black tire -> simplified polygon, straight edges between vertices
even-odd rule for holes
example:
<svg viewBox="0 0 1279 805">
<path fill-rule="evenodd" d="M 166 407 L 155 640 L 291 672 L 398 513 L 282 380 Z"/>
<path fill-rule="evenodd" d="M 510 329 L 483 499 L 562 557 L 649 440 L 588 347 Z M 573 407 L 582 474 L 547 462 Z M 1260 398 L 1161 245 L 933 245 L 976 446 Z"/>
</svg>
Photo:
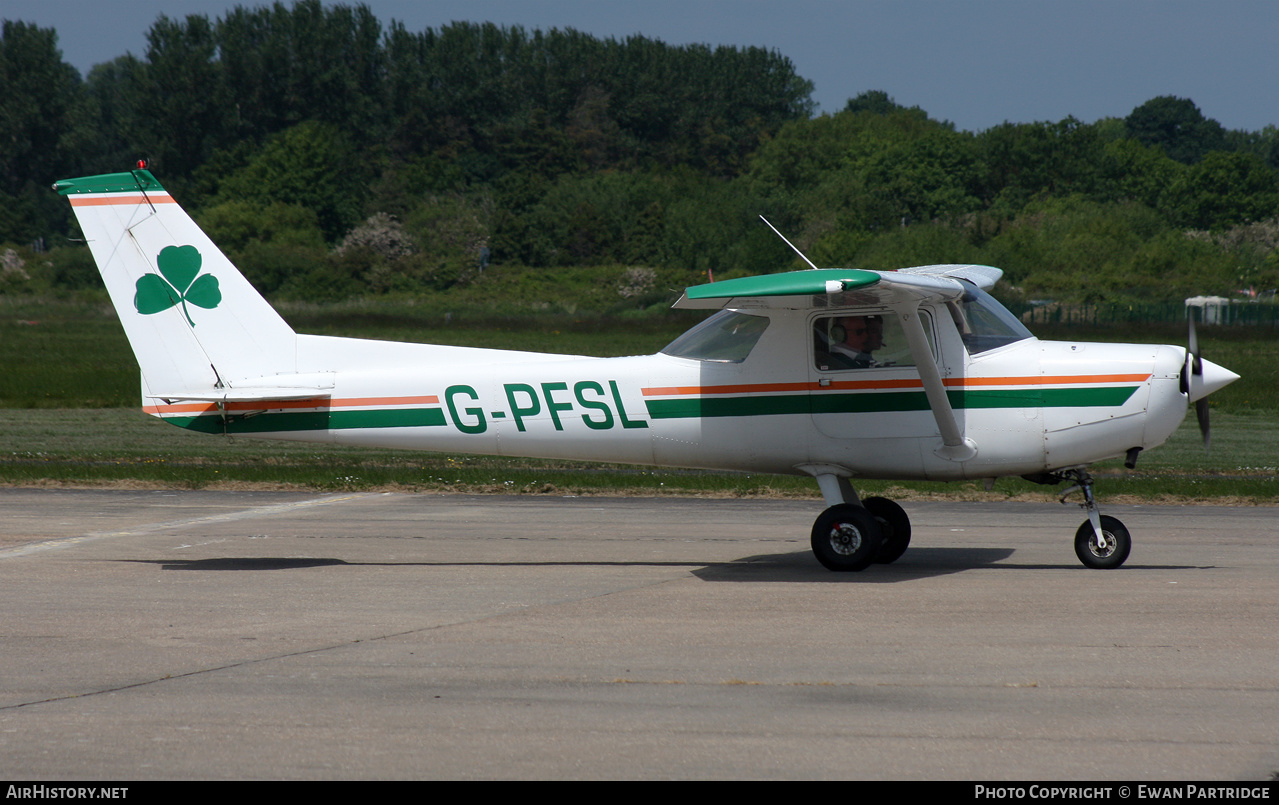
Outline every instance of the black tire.
<svg viewBox="0 0 1279 805">
<path fill-rule="evenodd" d="M 1075 538 L 1075 550 L 1078 557 L 1085 566 L 1095 569 L 1108 569 L 1117 568 L 1124 564 L 1131 550 L 1131 540 L 1128 530 L 1117 518 L 1103 515 L 1100 519 L 1101 527 L 1108 543 L 1107 550 L 1102 551 L 1097 548 L 1095 535 L 1090 521 L 1085 521 L 1077 531 Z"/>
<path fill-rule="evenodd" d="M 871 497 L 863 500 L 863 505 L 880 524 L 882 537 L 881 547 L 874 561 L 878 563 L 889 564 L 900 558 L 908 548 L 911 537 L 911 525 L 907 515 L 900 505 L 890 499 L 879 497 Z"/>
<path fill-rule="evenodd" d="M 813 526 L 811 544 L 814 553 L 819 562 L 829 570 L 840 572 L 861 571 L 874 562 L 882 544 L 882 533 L 878 520 L 864 508 L 847 504 L 840 504 L 826 509 L 817 519 Z"/>
</svg>

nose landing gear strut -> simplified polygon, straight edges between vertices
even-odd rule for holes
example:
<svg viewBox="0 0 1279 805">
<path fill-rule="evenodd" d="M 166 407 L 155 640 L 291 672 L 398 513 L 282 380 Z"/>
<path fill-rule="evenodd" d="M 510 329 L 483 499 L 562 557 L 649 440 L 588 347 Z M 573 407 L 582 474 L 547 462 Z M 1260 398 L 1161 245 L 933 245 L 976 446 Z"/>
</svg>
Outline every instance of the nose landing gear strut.
<svg viewBox="0 0 1279 805">
<path fill-rule="evenodd" d="M 1083 492 L 1084 502 L 1079 505 L 1086 510 L 1088 518 L 1078 529 L 1075 536 L 1075 550 L 1078 557 L 1085 566 L 1096 569 L 1108 569 L 1120 567 L 1127 560 L 1131 547 L 1131 539 L 1128 530 L 1117 518 L 1100 514 L 1093 495 L 1093 480 L 1085 469 L 1071 469 L 1056 474 L 1061 480 L 1074 481 L 1072 485 L 1060 493 L 1059 498 L 1064 505 L 1068 496 L 1077 491 Z"/>
</svg>

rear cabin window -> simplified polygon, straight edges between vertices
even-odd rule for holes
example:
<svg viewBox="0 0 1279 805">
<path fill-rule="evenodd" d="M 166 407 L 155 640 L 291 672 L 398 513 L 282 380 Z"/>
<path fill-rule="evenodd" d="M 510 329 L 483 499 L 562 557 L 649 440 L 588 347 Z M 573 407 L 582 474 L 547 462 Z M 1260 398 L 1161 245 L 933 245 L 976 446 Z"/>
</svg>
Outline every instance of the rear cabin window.
<svg viewBox="0 0 1279 805">
<path fill-rule="evenodd" d="M 731 363 L 740 363 L 746 359 L 771 321 L 766 317 L 727 310 L 715 314 L 682 335 L 662 350 L 662 354 L 700 361 Z"/>
</svg>

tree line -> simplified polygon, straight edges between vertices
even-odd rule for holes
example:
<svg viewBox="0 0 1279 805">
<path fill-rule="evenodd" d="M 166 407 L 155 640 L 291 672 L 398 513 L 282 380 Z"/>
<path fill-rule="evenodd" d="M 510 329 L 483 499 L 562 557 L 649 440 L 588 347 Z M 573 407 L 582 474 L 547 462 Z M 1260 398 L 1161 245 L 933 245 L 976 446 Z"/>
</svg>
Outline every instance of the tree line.
<svg viewBox="0 0 1279 805">
<path fill-rule="evenodd" d="M 146 51 L 95 66 L 85 78 L 61 58 L 56 31 L 6 19 L 0 41 L 0 243 L 8 244 L 0 292 L 94 284 L 84 249 L 64 248 L 76 231 L 64 201 L 47 189 L 55 178 L 123 170 L 140 157 L 261 289 L 277 296 L 336 298 L 369 293 L 422 294 L 480 280 L 482 267 L 643 266 L 676 273 L 690 282 L 804 266 L 757 218 L 764 213 L 818 264 L 882 268 L 934 262 L 979 262 L 1006 269 L 1005 296 L 1093 300 L 1266 290 L 1279 284 L 1279 133 L 1228 131 L 1185 98 L 1155 97 L 1123 118 L 1006 124 L 968 133 L 875 91 L 861 93 L 835 114 L 813 115 L 812 86 L 783 54 L 762 48 L 671 46 L 649 38 L 603 39 L 572 30 L 533 31 L 484 23 L 458 23 L 417 32 L 379 21 L 368 8 L 301 1 L 177 19 L 162 16 L 148 29 Z"/>
</svg>

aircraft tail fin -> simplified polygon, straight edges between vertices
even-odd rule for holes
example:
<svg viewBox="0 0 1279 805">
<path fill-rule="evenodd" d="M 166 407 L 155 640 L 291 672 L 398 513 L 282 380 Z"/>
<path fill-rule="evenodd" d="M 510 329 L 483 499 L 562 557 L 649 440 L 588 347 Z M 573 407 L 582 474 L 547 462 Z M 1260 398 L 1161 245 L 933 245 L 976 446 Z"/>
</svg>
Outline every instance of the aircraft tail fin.
<svg viewBox="0 0 1279 805">
<path fill-rule="evenodd" d="M 280 376 L 297 374 L 296 334 L 146 169 L 128 172 L 64 180 L 54 183 L 54 189 L 69 199 L 141 368 L 143 396 L 155 399 L 213 399 L 236 388 L 268 388 L 292 385 Z"/>
</svg>

